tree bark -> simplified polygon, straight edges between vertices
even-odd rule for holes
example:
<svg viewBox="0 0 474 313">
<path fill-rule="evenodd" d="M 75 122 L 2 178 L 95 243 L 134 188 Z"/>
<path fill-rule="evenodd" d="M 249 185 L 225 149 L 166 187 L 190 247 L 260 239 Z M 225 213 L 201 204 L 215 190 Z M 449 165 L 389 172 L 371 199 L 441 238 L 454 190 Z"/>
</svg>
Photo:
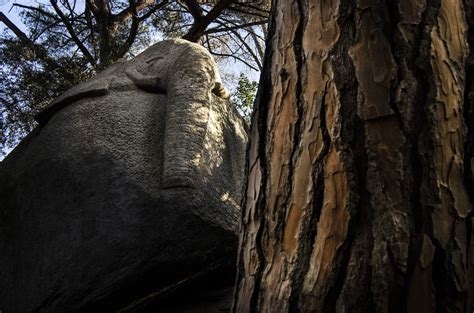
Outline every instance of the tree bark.
<svg viewBox="0 0 474 313">
<path fill-rule="evenodd" d="M 471 312 L 470 287 L 472 265 L 471 254 L 472 178 L 471 173 L 472 147 L 465 135 L 473 130 L 470 101 L 465 101 L 470 88 L 466 83 L 465 69 L 469 53 L 466 8 L 462 0 L 400 0 L 396 1 L 346 0 L 274 0 L 265 63 L 251 128 L 246 189 L 241 226 L 237 284 L 233 312 Z"/>
</svg>

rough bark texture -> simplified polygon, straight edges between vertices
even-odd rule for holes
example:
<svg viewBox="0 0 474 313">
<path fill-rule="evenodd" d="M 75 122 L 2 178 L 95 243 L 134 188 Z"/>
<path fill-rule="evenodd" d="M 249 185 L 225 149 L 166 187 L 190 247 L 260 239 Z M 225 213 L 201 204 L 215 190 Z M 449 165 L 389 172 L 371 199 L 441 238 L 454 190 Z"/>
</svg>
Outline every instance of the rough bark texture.
<svg viewBox="0 0 474 313">
<path fill-rule="evenodd" d="M 471 312 L 470 292 L 471 197 L 472 116 L 471 103 L 465 95 L 470 89 L 472 78 L 466 79 L 465 70 L 469 53 L 466 14 L 472 14 L 472 4 L 459 0 L 339 1 L 275 0 L 265 64 L 250 135 L 248 173 L 240 239 L 239 271 L 233 312 Z M 472 61 L 467 73 L 473 74 Z"/>
</svg>

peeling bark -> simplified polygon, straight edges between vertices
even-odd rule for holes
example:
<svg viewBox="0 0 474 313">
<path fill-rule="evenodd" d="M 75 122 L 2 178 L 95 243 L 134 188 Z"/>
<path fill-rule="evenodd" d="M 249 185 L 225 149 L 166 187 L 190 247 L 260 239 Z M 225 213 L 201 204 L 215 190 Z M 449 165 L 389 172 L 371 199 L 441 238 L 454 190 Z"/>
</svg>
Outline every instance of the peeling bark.
<svg viewBox="0 0 474 313">
<path fill-rule="evenodd" d="M 252 123 L 246 190 L 241 224 L 239 266 L 233 312 L 471 312 L 470 288 L 472 267 L 471 254 L 472 177 L 470 172 L 472 155 L 472 106 L 466 97 L 472 94 L 472 69 L 468 65 L 470 34 L 465 14 L 472 14 L 473 7 L 460 0 L 375 1 L 371 0 L 298 1 L 276 0 L 273 7 L 264 68 Z"/>
</svg>

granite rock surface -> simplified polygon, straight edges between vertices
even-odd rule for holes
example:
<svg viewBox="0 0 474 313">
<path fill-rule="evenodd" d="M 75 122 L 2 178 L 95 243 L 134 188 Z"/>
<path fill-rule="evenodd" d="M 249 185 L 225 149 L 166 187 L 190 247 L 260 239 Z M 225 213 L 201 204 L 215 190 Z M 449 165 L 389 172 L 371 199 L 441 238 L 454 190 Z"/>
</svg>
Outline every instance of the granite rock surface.
<svg viewBox="0 0 474 313">
<path fill-rule="evenodd" d="M 0 311 L 9 313 L 26 312 L 99 312 L 134 311 L 134 306 L 142 308 L 171 294 L 176 295 L 182 286 L 206 284 L 217 277 L 231 277 L 237 242 L 237 231 L 245 161 L 246 132 L 244 123 L 228 99 L 228 93 L 221 83 L 216 65 L 207 51 L 199 45 L 182 40 L 167 40 L 154 45 L 132 60 L 118 62 L 88 81 L 69 90 L 38 115 L 39 125 L 0 165 Z"/>
</svg>

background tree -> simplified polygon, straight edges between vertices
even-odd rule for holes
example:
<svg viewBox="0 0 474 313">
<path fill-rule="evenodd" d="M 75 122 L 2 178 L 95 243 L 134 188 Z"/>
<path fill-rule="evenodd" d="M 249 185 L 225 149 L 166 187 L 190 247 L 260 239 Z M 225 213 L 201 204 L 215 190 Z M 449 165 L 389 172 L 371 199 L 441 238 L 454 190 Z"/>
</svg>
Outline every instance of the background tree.
<svg viewBox="0 0 474 313">
<path fill-rule="evenodd" d="M 49 3 L 30 5 L 16 3 L 12 6 L 18 10 L 28 31 L 24 32 L 0 11 L 0 20 L 7 28 L 0 38 L 0 71 L 1 75 L 0 112 L 0 142 L 2 149 L 13 146 L 18 140 L 29 132 L 35 124 L 32 117 L 51 100 L 72 86 L 88 78 L 120 58 L 134 56 L 159 38 L 180 37 L 204 44 L 218 58 L 231 58 L 252 69 L 260 70 L 265 32 L 269 5 L 264 3 L 260 6 L 228 0 L 204 4 L 194 0 L 177 1 L 131 0 L 89 0 L 85 2 L 73 0 L 50 0 Z"/>
<path fill-rule="evenodd" d="M 232 100 L 234 104 L 241 114 L 245 118 L 247 123 L 251 122 L 250 121 L 250 117 L 254 100 L 258 85 L 256 81 L 252 81 L 244 74 L 240 72 L 239 80 L 237 85 L 236 92 L 232 96 Z"/>
<path fill-rule="evenodd" d="M 257 97 L 250 137 L 248 172 L 240 238 L 239 272 L 233 312 L 471 312 L 472 269 L 471 224 L 473 191 L 471 177 L 472 139 L 465 136 L 473 131 L 472 108 L 472 76 L 465 78 L 469 49 L 466 39 L 472 44 L 473 32 L 468 30 L 467 20 L 472 22 L 472 4 L 461 0 L 419 1 L 318 1 L 317 5 L 310 1 L 275 0 L 271 19 L 266 59 Z M 472 75 L 472 64 L 467 67 L 467 74 Z"/>
</svg>

